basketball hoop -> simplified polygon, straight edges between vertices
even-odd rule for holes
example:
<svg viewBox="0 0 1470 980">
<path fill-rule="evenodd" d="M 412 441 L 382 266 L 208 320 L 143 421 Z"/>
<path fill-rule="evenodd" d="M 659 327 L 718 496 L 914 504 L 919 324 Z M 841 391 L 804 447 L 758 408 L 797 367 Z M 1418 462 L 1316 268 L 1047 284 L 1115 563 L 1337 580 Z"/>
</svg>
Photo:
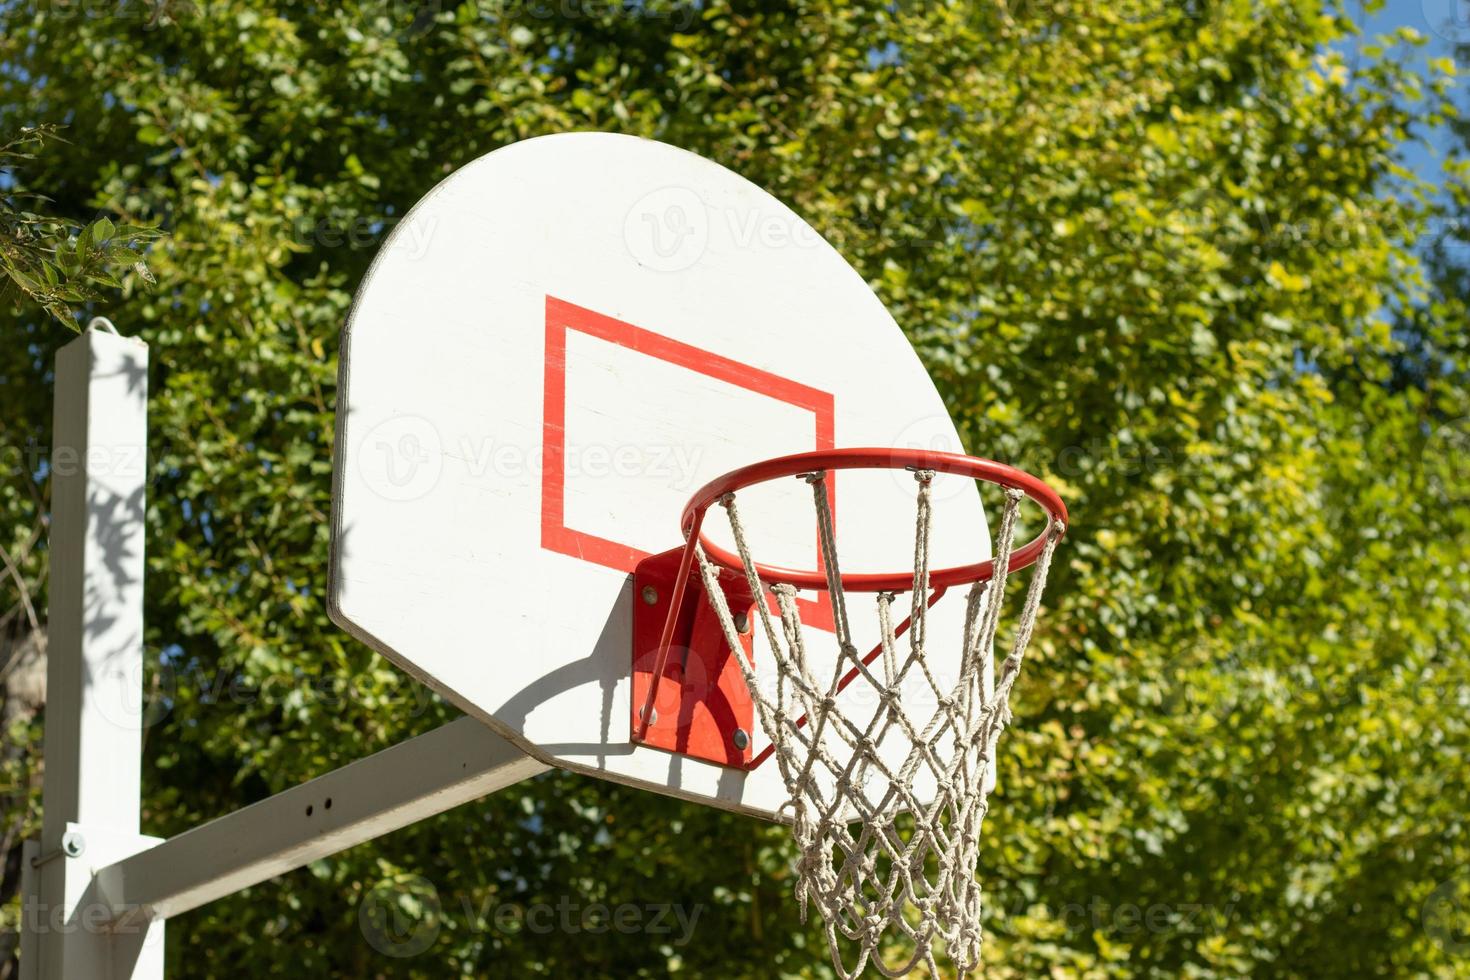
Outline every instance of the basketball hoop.
<svg viewBox="0 0 1470 980">
<path fill-rule="evenodd" d="M 770 746 L 744 766 L 752 770 L 774 754 L 789 797 L 786 806 L 799 852 L 797 895 L 803 911 L 814 902 L 822 916 L 835 966 L 843 978 L 857 977 L 868 964 L 885 976 L 901 976 L 924 962 L 937 977 L 936 942 L 962 973 L 978 964 L 981 944 L 981 892 L 976 877 L 980 831 L 994 774 L 994 747 L 1010 716 L 1008 700 L 1032 632 L 1052 555 L 1068 521 L 1064 502 L 1044 481 L 1001 463 L 955 454 L 916 450 L 868 448 L 811 452 L 772 459 L 733 471 L 701 488 L 681 514 L 685 539 L 651 678 L 661 678 L 680 620 L 689 618 L 682 591 L 695 572 L 716 621 L 702 635 L 716 632 L 728 647 Z M 913 570 L 846 574 L 840 568 L 831 503 L 830 473 L 841 469 L 912 470 L 917 504 Z M 782 477 L 800 477 L 811 485 L 818 529 L 819 568 L 799 571 L 754 561 L 735 498 L 741 490 Z M 1006 495 L 991 560 L 931 570 L 931 483 L 942 472 L 999 485 Z M 957 679 L 938 677 L 926 652 L 928 610 L 948 588 L 969 584 Z M 828 593 L 838 651 L 830 677 L 817 678 L 795 599 L 799 587 Z M 996 668 L 994 648 L 1008 574 L 1035 565 L 1006 659 Z M 876 593 L 880 640 L 865 656 L 856 648 L 848 614 L 847 593 Z M 1047 514 L 1047 525 L 1031 542 L 1012 547 L 1022 498 L 1035 501 Z M 703 534 L 706 512 L 717 504 L 725 508 L 736 547 L 732 553 Z M 892 968 L 877 956 L 885 935 L 906 935 L 916 947 L 907 962 Z M 927 718 L 904 706 L 900 689 L 921 679 L 937 706 Z M 753 661 L 750 619 L 757 619 L 776 663 L 759 671 Z M 656 715 L 651 683 L 635 720 L 635 740 L 645 741 Z M 838 694 L 860 678 L 870 689 L 858 707 Z M 892 606 L 903 591 L 910 595 L 908 620 L 894 628 Z M 857 962 L 850 971 L 844 964 L 843 938 L 858 948 Z M 725 702 L 738 700 L 723 679 Z M 740 623 L 732 612 L 732 600 L 741 604 Z M 765 595 L 774 595 L 775 617 Z"/>
<path fill-rule="evenodd" d="M 687 151 L 629 135 L 587 132 L 551 135 L 503 147 L 450 175 L 407 214 L 389 243 L 374 260 L 343 328 L 332 470 L 331 569 L 325 600 L 332 620 L 538 763 L 796 827 L 803 858 L 800 895 L 817 905 L 848 956 L 897 955 L 877 944 L 880 925 L 909 915 L 919 962 L 945 950 L 968 963 L 978 941 L 978 895 L 967 890 L 1003 708 L 1041 593 L 1036 582 L 1018 629 L 995 633 L 1006 575 L 1030 563 L 1041 578 L 1066 516 L 1060 500 L 1039 481 L 999 464 L 939 453 L 833 447 L 905 442 L 934 447 L 960 444 L 944 400 L 904 331 L 837 249 L 742 238 L 729 222 L 706 220 L 707 203 L 739 199 L 747 211 L 799 220 L 785 204 L 739 175 Z M 676 529 L 671 487 L 702 485 L 732 462 L 767 460 L 713 482 L 696 496 Z M 967 478 L 998 484 L 1007 496 L 988 513 Z M 489 621 L 500 656 L 489 670 L 476 653 Z M 755 536 L 731 538 L 722 521 L 743 516 Z M 463 458 L 472 446 L 494 446 L 494 464 Z M 912 553 L 906 524 L 917 493 L 919 527 Z M 497 311 L 493 339 L 482 328 L 485 309 Z M 708 510 L 728 510 L 701 535 Z M 672 229 L 679 255 L 660 255 Z"/>
</svg>

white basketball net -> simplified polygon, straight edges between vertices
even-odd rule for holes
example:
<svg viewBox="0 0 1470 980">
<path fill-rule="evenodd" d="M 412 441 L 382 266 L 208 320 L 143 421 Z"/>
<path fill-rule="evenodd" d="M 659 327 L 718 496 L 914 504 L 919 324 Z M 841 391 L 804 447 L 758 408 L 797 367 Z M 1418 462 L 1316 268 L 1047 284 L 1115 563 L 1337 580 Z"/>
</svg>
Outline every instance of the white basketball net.
<svg viewBox="0 0 1470 980">
<path fill-rule="evenodd" d="M 981 888 L 976 878 L 980 833 L 994 772 L 993 747 L 1010 718 L 1008 700 L 1033 628 L 1054 548 L 1065 527 L 1053 519 L 1034 569 L 1007 658 L 995 672 L 994 648 L 1022 492 L 1008 488 L 997 536 L 993 578 L 973 585 L 968 594 L 958 680 L 949 685 L 933 675 L 926 654 L 933 471 L 917 471 L 918 496 L 910 629 L 906 637 L 896 638 L 892 615 L 894 593 L 877 593 L 882 661 L 866 666 L 852 641 L 824 473 L 809 474 L 818 519 L 820 548 L 831 597 L 839 652 L 829 681 L 814 677 L 791 585 L 771 585 L 780 613 L 780 636 L 763 597 L 767 589 L 754 567 L 733 494 L 723 498 L 744 572 L 775 661 L 775 684 L 761 688 L 718 580 L 719 570 L 700 547 L 697 551 L 704 588 L 747 683 L 791 798 L 787 802 L 799 851 L 797 894 L 804 920 L 809 901 L 821 911 L 836 970 L 845 978 L 857 977 L 868 963 L 885 976 L 900 977 L 924 962 L 937 977 L 936 942 L 962 973 L 978 965 L 981 945 Z M 921 677 L 933 693 L 919 719 L 906 712 L 900 689 Z M 884 962 L 879 951 L 889 933 L 912 941 L 913 954 L 897 968 Z M 839 681 L 854 668 L 867 697 L 838 696 Z M 928 803 L 914 794 L 920 775 L 935 786 Z M 854 967 L 846 968 L 840 939 L 859 950 Z"/>
</svg>

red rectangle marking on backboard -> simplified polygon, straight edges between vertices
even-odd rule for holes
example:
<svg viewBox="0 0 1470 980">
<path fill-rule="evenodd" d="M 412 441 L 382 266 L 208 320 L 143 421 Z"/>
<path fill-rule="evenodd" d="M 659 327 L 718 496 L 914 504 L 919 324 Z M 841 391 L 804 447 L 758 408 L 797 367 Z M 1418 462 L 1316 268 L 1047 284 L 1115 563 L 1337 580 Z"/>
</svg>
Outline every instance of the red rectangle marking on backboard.
<svg viewBox="0 0 1470 980">
<path fill-rule="evenodd" d="M 566 526 L 566 389 L 568 332 L 573 330 L 811 412 L 814 419 L 814 450 L 835 448 L 835 402 L 832 394 L 670 338 L 548 295 L 546 301 L 544 376 L 542 502 L 542 548 L 629 573 L 650 553 L 639 548 Z M 832 629 L 830 598 L 823 592 L 817 601 L 798 599 L 805 623 L 818 628 Z M 677 513 L 669 514 L 670 547 L 680 545 Z M 829 484 L 834 514 L 836 510 L 835 487 Z"/>
</svg>

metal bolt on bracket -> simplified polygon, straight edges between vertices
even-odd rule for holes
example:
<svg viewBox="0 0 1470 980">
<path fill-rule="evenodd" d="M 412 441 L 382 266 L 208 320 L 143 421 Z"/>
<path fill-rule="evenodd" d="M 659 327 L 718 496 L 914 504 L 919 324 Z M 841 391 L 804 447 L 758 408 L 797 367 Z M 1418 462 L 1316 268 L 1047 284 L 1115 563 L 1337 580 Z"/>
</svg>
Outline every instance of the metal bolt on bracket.
<svg viewBox="0 0 1470 980">
<path fill-rule="evenodd" d="M 61 857 L 76 858 L 84 854 L 86 848 L 85 839 L 79 832 L 69 831 L 63 835 L 61 847 L 46 854 L 33 859 L 31 863 L 33 868 L 39 868 Z"/>
</svg>

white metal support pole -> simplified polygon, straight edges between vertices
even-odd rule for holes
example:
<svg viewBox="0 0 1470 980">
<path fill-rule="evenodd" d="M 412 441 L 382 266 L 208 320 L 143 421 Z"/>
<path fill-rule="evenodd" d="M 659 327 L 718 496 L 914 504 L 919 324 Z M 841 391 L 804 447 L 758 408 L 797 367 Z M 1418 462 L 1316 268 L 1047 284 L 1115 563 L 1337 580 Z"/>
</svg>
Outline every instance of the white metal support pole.
<svg viewBox="0 0 1470 980">
<path fill-rule="evenodd" d="M 24 846 L 21 980 L 163 980 L 164 919 L 525 779 L 549 768 L 470 718 L 456 721 L 166 841 L 139 835 L 143 717 L 143 586 L 146 495 L 146 380 L 149 352 L 141 342 L 91 329 L 57 353 L 52 471 L 48 684 L 42 838 Z"/>
<path fill-rule="evenodd" d="M 146 498 L 146 408 L 148 349 L 142 342 L 91 328 L 59 351 L 56 360 L 51 516 L 44 813 L 40 846 L 31 853 L 33 893 L 27 895 L 23 926 L 29 935 L 22 969 L 37 980 L 162 980 L 163 924 L 114 925 L 110 907 L 94 892 L 94 872 L 158 842 L 139 835 L 142 720 L 144 523 Z"/>
</svg>

